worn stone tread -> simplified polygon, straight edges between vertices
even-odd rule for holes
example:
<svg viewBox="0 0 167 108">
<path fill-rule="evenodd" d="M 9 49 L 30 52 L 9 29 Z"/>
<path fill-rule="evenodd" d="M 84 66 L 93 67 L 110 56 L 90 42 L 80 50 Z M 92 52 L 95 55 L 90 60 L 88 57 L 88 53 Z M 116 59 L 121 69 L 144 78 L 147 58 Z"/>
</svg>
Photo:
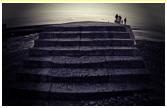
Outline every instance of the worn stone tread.
<svg viewBox="0 0 167 108">
<path fill-rule="evenodd" d="M 98 76 L 108 76 L 113 75 L 111 76 L 132 75 L 149 75 L 150 73 L 144 69 L 111 69 L 113 70 L 103 68 L 87 69 L 76 69 L 64 68 L 60 69 L 54 68 L 37 68 L 33 69 L 25 69 L 17 73 L 20 74 L 25 74 L 25 75 L 27 74 L 36 75 L 49 76 L 66 78 L 67 77 L 81 77 Z"/>
<path fill-rule="evenodd" d="M 112 38 L 92 38 L 88 39 L 90 38 L 85 38 L 81 39 L 83 38 L 77 38 L 71 39 L 69 38 L 63 39 L 59 38 L 61 39 L 38 39 L 38 41 L 54 41 L 52 42 L 57 41 L 116 41 L 114 40 L 119 41 L 119 40 L 124 41 L 129 41 L 133 39 L 126 39 Z"/>
<path fill-rule="evenodd" d="M 25 82 L 21 82 L 14 85 L 13 84 L 13 88 L 22 90 L 33 91 L 45 92 L 54 93 L 76 93 L 74 94 L 81 93 L 91 93 L 112 92 L 135 91 L 141 90 L 150 89 L 150 87 L 148 83 L 116 83 L 50 83 L 42 82 L 44 83 Z"/>
<path fill-rule="evenodd" d="M 134 56 L 136 57 L 132 56 L 84 56 L 78 57 L 62 56 L 49 56 L 45 57 L 30 57 L 25 60 L 34 61 L 42 61 L 40 62 L 45 61 L 55 63 L 70 64 L 75 63 L 79 64 L 80 63 L 96 63 L 101 62 L 120 61 L 120 62 L 123 61 L 133 61 L 137 60 L 138 61 L 142 61 L 143 59 L 143 58 L 139 56 Z"/>
<path fill-rule="evenodd" d="M 137 48 L 135 47 L 129 47 L 123 46 L 119 47 L 113 46 L 106 46 L 108 47 L 104 46 L 94 46 L 90 47 L 84 46 L 71 46 L 67 47 L 35 47 L 31 49 L 34 50 L 78 50 L 83 51 L 81 50 L 86 51 L 88 50 L 89 51 L 93 50 L 91 51 L 96 50 L 137 50 Z"/>
</svg>

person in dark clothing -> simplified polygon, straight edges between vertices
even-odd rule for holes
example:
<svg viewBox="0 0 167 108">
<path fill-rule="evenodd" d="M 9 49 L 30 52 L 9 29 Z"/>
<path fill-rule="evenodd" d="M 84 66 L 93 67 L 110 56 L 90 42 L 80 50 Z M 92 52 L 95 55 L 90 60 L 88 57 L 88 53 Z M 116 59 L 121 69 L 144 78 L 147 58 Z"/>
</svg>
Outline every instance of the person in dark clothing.
<svg viewBox="0 0 167 108">
<path fill-rule="evenodd" d="M 128 19 L 124 18 L 124 24 L 126 24 L 127 20 Z"/>
<path fill-rule="evenodd" d="M 118 18 L 118 14 L 116 14 L 115 17 L 116 20 Z"/>
<path fill-rule="evenodd" d="M 118 14 L 116 14 L 115 17 L 115 23 L 118 23 Z"/>
<path fill-rule="evenodd" d="M 121 23 L 122 18 L 123 17 L 119 16 L 120 21 Z"/>
<path fill-rule="evenodd" d="M 120 25 L 122 17 L 119 15 L 118 18 L 118 22 Z"/>
</svg>

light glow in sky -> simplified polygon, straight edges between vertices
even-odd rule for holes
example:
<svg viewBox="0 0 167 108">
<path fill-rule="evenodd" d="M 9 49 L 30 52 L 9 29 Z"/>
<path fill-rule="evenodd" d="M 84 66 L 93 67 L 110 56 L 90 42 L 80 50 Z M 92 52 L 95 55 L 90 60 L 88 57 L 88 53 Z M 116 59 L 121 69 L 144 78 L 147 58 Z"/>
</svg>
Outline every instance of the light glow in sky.
<svg viewBox="0 0 167 108">
<path fill-rule="evenodd" d="M 56 4 L 50 3 L 51 4 L 47 3 L 38 4 L 40 3 L 18 4 L 20 3 L 11 4 L 7 3 L 9 4 L 3 4 L 3 23 L 8 24 L 6 25 L 10 27 L 17 26 L 31 25 L 52 24 L 56 24 L 69 22 L 84 21 L 95 21 L 114 22 L 115 13 L 116 14 L 120 14 L 123 18 L 126 17 L 127 19 L 128 24 L 134 26 L 164 26 L 165 13 L 164 4 L 146 4 L 124 3 L 120 4 L 116 3 L 54 3 Z M 155 19 L 157 20 L 155 23 Z"/>
</svg>

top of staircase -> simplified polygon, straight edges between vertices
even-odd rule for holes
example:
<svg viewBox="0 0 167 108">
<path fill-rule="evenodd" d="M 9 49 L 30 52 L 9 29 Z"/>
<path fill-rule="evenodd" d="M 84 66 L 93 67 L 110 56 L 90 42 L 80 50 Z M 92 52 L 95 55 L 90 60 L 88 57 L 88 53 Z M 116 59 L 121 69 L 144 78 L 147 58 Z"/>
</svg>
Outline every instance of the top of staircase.
<svg viewBox="0 0 167 108">
<path fill-rule="evenodd" d="M 57 24 L 51 25 L 51 27 L 79 27 L 77 26 L 81 27 L 92 26 L 125 26 L 123 27 L 128 26 L 128 25 L 114 23 L 108 22 L 103 22 L 89 21 L 82 21 L 80 22 L 71 22 L 67 23 Z"/>
</svg>

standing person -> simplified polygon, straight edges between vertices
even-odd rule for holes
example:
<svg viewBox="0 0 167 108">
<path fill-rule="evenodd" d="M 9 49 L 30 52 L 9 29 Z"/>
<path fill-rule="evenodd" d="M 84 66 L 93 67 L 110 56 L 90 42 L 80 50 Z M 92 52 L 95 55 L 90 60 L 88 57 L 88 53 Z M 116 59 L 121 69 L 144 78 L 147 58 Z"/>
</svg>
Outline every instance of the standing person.
<svg viewBox="0 0 167 108">
<path fill-rule="evenodd" d="M 124 24 L 126 24 L 127 20 L 125 16 L 124 20 Z"/>
<path fill-rule="evenodd" d="M 121 24 L 122 17 L 119 15 L 118 17 L 119 21 L 118 19 L 119 24 Z"/>
<path fill-rule="evenodd" d="M 118 18 L 118 14 L 116 14 L 115 17 L 116 20 Z"/>
<path fill-rule="evenodd" d="M 120 15 L 120 20 L 121 22 L 122 18 Z"/>
<path fill-rule="evenodd" d="M 118 23 L 118 14 L 116 14 L 115 17 L 115 23 Z"/>
</svg>

